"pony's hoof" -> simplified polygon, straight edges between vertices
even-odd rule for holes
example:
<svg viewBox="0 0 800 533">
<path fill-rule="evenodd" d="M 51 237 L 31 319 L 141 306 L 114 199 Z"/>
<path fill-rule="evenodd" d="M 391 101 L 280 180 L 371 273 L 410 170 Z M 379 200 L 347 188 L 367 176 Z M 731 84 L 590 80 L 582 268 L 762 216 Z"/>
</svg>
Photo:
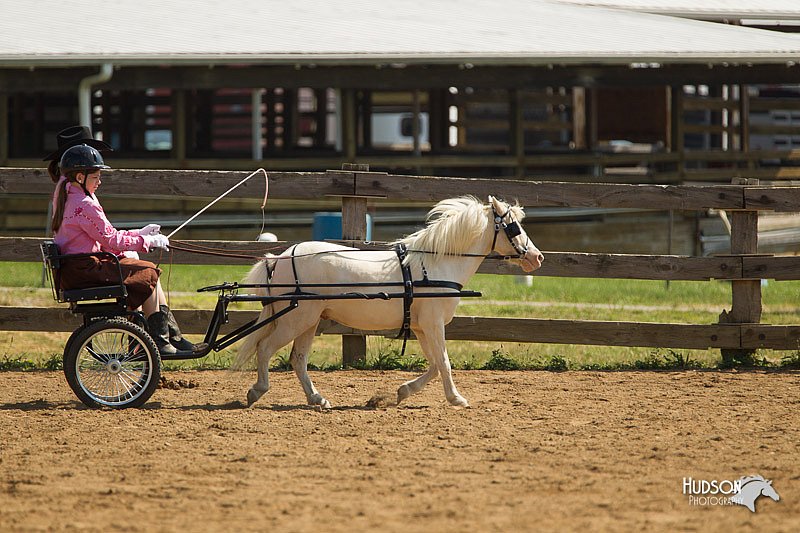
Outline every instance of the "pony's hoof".
<svg viewBox="0 0 800 533">
<path fill-rule="evenodd" d="M 470 407 L 468 402 L 464 397 L 460 396 L 457 396 L 449 400 L 449 402 L 452 406 L 459 407 Z"/>
<path fill-rule="evenodd" d="M 317 395 L 309 399 L 309 403 L 310 405 L 318 407 L 322 409 L 331 409 L 331 405 L 329 401 L 320 395 Z"/>
<path fill-rule="evenodd" d="M 397 395 L 397 403 L 399 404 L 404 400 L 411 396 L 412 393 L 410 387 L 405 384 L 398 388 Z"/>
<path fill-rule="evenodd" d="M 251 407 L 262 395 L 263 393 L 260 392 L 253 389 L 249 389 L 247 395 L 247 407 Z"/>
</svg>

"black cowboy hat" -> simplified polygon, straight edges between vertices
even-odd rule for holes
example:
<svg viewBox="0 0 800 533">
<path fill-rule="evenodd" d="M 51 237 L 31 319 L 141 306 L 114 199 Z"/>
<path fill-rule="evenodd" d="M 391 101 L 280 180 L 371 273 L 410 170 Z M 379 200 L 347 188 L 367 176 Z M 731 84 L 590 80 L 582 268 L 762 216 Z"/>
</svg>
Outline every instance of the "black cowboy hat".
<svg viewBox="0 0 800 533">
<path fill-rule="evenodd" d="M 71 126 L 59 132 L 56 137 L 58 149 L 45 157 L 43 161 L 54 160 L 60 160 L 64 152 L 69 148 L 81 144 L 85 144 L 94 148 L 101 152 L 113 151 L 110 145 L 102 141 L 94 139 L 88 126 Z"/>
</svg>

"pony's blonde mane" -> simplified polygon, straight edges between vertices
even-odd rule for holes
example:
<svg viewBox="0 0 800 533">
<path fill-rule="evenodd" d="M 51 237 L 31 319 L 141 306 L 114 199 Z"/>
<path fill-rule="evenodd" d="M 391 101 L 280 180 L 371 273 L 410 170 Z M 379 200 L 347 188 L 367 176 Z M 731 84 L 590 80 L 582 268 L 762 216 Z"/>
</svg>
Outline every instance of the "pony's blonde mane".
<svg viewBox="0 0 800 533">
<path fill-rule="evenodd" d="M 424 257 L 427 264 L 431 264 L 445 255 L 466 253 L 474 242 L 486 229 L 490 222 L 489 211 L 491 207 L 472 196 L 461 196 L 440 201 L 429 212 L 426 217 L 426 227 L 404 238 L 398 240 L 391 244 L 403 243 L 409 251 L 404 263 L 410 266 L 420 266 Z M 513 206 L 512 212 L 518 221 L 524 215 L 520 206 Z"/>
</svg>

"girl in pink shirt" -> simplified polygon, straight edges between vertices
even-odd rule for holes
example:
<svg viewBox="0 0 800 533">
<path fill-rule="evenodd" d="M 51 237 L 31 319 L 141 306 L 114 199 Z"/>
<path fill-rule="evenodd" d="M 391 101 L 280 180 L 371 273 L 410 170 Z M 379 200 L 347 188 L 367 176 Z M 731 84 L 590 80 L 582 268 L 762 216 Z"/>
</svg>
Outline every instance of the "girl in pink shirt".
<svg viewBox="0 0 800 533">
<path fill-rule="evenodd" d="M 151 224 L 139 230 L 116 230 L 108 220 L 95 194 L 101 183 L 101 170 L 108 169 L 97 149 L 86 144 L 79 144 L 65 150 L 59 162 L 60 176 L 54 194 L 52 226 L 56 243 L 61 254 L 75 254 L 109 252 L 119 257 L 119 267 L 112 258 L 93 256 L 67 259 L 59 270 L 59 279 L 55 282 L 63 289 L 76 289 L 118 284 L 120 268 L 128 295 L 127 302 L 131 310 L 141 307 L 147 320 L 149 332 L 162 354 L 174 354 L 180 351 L 193 351 L 198 348 L 183 337 L 168 305 L 159 281 L 160 270 L 153 263 L 139 259 L 137 252 L 147 252 L 155 248 L 167 249 L 169 242 L 166 236 L 159 234 L 160 226 Z"/>
</svg>

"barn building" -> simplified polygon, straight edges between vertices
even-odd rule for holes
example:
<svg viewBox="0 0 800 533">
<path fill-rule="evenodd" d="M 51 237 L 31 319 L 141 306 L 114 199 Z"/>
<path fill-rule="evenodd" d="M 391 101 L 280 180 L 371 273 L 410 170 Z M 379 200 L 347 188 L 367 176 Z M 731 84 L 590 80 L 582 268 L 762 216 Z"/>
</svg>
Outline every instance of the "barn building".
<svg viewBox="0 0 800 533">
<path fill-rule="evenodd" d="M 373 169 L 471 176 L 583 176 L 663 182 L 730 177 L 732 167 L 765 177 L 793 175 L 796 114 L 800 109 L 793 84 L 800 84 L 800 39 L 781 32 L 793 18 L 800 20 L 800 8 L 791 2 L 737 2 L 529 0 L 490 1 L 392 2 L 351 1 L 330 3 L 235 0 L 224 3 L 108 0 L 99 11 L 91 2 L 40 1 L 35 12 L 24 2 L 5 7 L 0 38 L 0 166 L 34 166 L 53 147 L 55 131 L 78 121 L 91 124 L 97 135 L 116 147 L 115 165 L 125 167 L 245 169 L 258 159 L 269 169 L 335 169 L 343 162 L 368 163 Z"/>
</svg>

